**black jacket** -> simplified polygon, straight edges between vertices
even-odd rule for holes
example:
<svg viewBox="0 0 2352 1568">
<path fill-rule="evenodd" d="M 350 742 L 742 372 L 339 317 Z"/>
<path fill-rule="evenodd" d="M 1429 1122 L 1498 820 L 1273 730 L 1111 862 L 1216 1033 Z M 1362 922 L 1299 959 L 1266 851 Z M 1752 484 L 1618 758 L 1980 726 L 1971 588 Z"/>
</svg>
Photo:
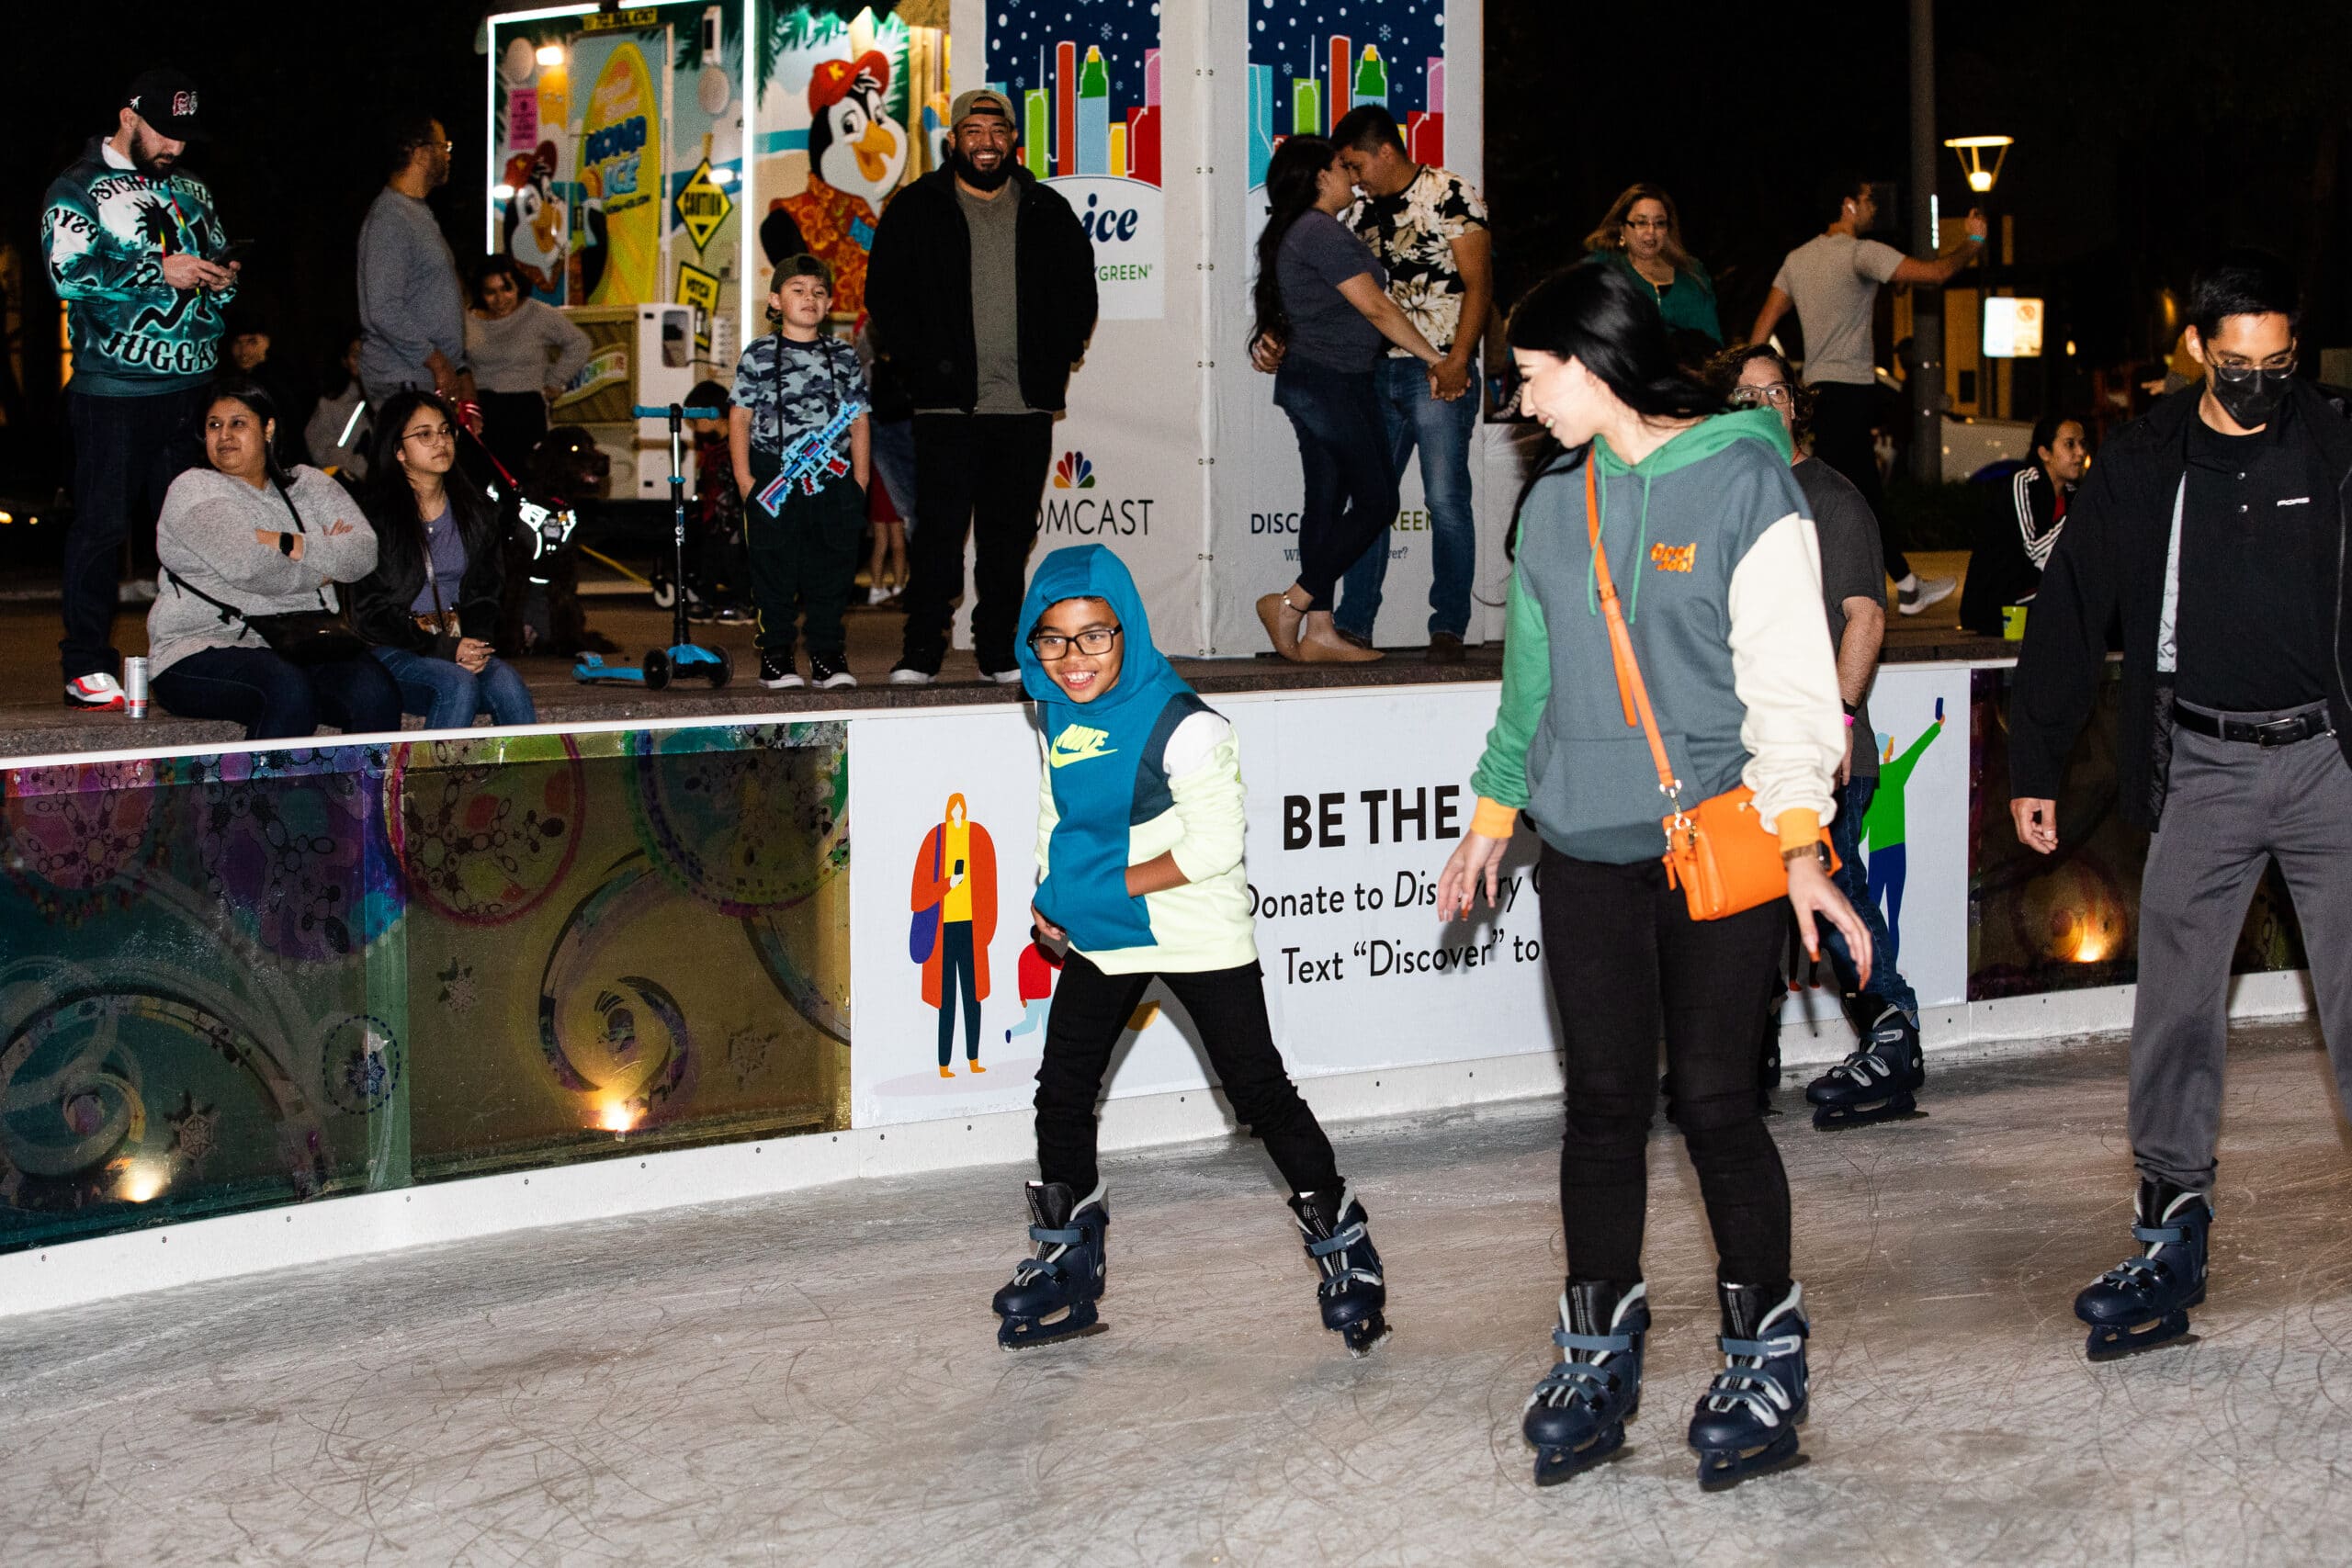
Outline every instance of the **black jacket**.
<svg viewBox="0 0 2352 1568">
<path fill-rule="evenodd" d="M 396 474 L 390 489 L 371 488 L 364 501 L 379 541 L 377 569 L 346 590 L 353 631 L 372 646 L 385 646 L 453 660 L 460 637 L 432 634 L 418 626 L 411 607 L 427 581 L 424 531 L 404 478 Z M 486 500 L 464 489 L 464 475 L 453 469 L 448 495 L 468 558 L 456 603 L 446 607 L 458 611 L 461 636 L 494 643 L 498 633 L 503 573 L 496 515 Z"/>
<path fill-rule="evenodd" d="M 940 168 L 912 183 L 889 202 L 876 233 L 867 269 L 865 296 L 876 356 L 886 359 L 916 409 L 973 409 L 978 398 L 972 312 L 970 240 L 950 168 Z M 1057 412 L 1064 408 L 1068 379 L 1096 324 L 1098 299 L 1091 243 L 1066 199 L 1017 165 L 1008 188 L 996 198 L 1019 201 L 1016 234 L 1019 375 L 1023 398 L 1032 409 Z"/>
<path fill-rule="evenodd" d="M 2111 618 L 2120 617 L 2123 646 L 2116 761 L 2121 809 L 2128 819 L 2153 830 L 2162 812 L 2172 746 L 2171 678 L 2154 668 L 2175 497 L 2186 473 L 2188 434 L 2203 392 L 2202 381 L 2164 399 L 2106 443 L 2071 507 L 2028 619 L 2010 712 L 2011 793 L 2015 798 L 2056 798 L 2068 755 L 2095 699 Z M 2298 380 L 2280 418 L 2292 418 L 2315 441 L 2322 465 L 2333 482 L 2335 532 L 2332 559 L 2314 563 L 2312 592 L 2323 596 L 2335 648 L 2328 704 L 2337 740 L 2352 762 L 2352 696 L 2346 685 L 2346 534 L 2352 491 L 2352 412 L 2344 394 Z"/>
<path fill-rule="evenodd" d="M 2038 462 L 2029 462 L 2014 473 L 1984 487 L 1989 492 L 1973 536 L 1959 618 L 1962 627 L 1986 636 L 2003 636 L 2003 608 L 2030 602 L 2038 592 L 2042 573 L 2065 522 L 2057 511 L 2057 488 Z"/>
</svg>

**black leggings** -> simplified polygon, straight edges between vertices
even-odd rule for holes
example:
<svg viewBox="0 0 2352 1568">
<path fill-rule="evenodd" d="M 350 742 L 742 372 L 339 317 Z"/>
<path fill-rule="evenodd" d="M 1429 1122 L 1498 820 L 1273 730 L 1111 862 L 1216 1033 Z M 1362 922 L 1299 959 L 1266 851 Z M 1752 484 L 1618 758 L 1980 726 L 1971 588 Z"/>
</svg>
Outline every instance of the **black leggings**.
<svg viewBox="0 0 2352 1568">
<path fill-rule="evenodd" d="M 1781 900 L 1720 920 L 1695 921 L 1657 860 L 1619 866 L 1572 859 L 1546 846 L 1541 858 L 1540 912 L 1547 964 L 1566 1043 L 1566 1123 L 1560 1173 L 1561 1208 L 1571 1279 L 1638 1281 L 1646 1197 L 1645 1139 L 1657 1099 L 1657 1045 L 1662 1028 L 1674 1087 L 1674 1115 L 1696 1168 L 1724 1281 L 1774 1287 L 1790 1278 L 1790 1193 L 1781 1163 L 1758 1108 L 1756 1052 L 1761 1009 L 1778 958 L 1787 915 Z"/>
<path fill-rule="evenodd" d="M 1261 1141 L 1293 1191 L 1338 1192 L 1341 1184 L 1331 1145 L 1311 1110 L 1295 1091 L 1272 1037 L 1260 966 L 1255 963 L 1234 969 L 1159 975 L 1197 1027 L 1212 1067 L 1236 1114 Z M 1040 1176 L 1046 1182 L 1065 1182 L 1081 1198 L 1098 1184 L 1096 1104 L 1111 1055 L 1154 976 L 1149 973 L 1106 975 L 1075 950 L 1069 953 L 1055 988 L 1035 1101 Z"/>
</svg>

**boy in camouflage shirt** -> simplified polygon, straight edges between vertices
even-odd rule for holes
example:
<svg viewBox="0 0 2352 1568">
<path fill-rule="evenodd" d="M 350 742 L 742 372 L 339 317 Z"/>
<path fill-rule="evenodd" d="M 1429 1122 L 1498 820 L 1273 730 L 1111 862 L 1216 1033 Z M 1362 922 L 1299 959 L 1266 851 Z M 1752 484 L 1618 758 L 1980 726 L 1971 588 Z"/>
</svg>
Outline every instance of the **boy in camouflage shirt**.
<svg viewBox="0 0 2352 1568">
<path fill-rule="evenodd" d="M 775 269 L 767 303 L 776 329 L 744 348 L 734 377 L 729 445 L 745 513 L 763 686 L 773 689 L 854 687 L 856 681 L 847 668 L 842 616 L 852 592 L 866 514 L 865 490 L 869 478 L 868 389 L 853 345 L 822 331 L 831 306 L 831 271 L 816 256 L 786 257 Z M 796 619 L 803 621 L 811 674 L 805 682 L 795 666 Z"/>
</svg>

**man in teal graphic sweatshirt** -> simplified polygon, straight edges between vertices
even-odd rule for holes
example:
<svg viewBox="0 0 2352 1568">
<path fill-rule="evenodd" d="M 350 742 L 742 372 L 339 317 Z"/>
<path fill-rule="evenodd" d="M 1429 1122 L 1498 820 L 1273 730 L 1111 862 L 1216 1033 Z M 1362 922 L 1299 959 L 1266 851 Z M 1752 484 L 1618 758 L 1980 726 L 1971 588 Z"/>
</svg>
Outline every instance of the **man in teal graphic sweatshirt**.
<svg viewBox="0 0 2352 1568">
<path fill-rule="evenodd" d="M 187 142 L 199 134 L 198 87 L 180 72 L 160 67 L 141 73 L 121 101 L 112 134 L 93 140 L 49 188 L 40 227 L 48 277 L 66 309 L 73 365 L 65 400 L 74 448 L 74 515 L 64 548 L 61 660 L 69 705 L 115 710 L 124 705 L 111 636 L 121 546 L 135 525 L 142 536 L 152 530 L 170 483 L 200 456 L 198 429 L 218 355 L 225 305 L 234 294 L 238 267 L 204 183 L 178 168 Z"/>
</svg>

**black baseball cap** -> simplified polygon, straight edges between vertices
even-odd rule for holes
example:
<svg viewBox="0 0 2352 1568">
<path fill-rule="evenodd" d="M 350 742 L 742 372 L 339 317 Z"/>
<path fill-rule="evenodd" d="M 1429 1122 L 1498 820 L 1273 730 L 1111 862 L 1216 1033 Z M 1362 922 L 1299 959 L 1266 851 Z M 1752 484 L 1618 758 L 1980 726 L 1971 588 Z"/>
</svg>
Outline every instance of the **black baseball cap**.
<svg viewBox="0 0 2352 1568">
<path fill-rule="evenodd" d="M 131 108 L 158 134 L 170 140 L 185 141 L 202 138 L 203 131 L 198 120 L 199 104 L 197 84 L 187 73 L 169 67 L 153 67 L 141 73 L 130 85 L 122 105 Z"/>
</svg>

